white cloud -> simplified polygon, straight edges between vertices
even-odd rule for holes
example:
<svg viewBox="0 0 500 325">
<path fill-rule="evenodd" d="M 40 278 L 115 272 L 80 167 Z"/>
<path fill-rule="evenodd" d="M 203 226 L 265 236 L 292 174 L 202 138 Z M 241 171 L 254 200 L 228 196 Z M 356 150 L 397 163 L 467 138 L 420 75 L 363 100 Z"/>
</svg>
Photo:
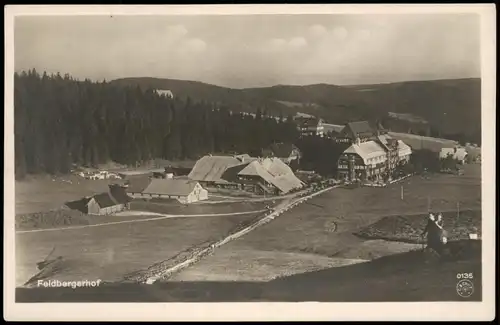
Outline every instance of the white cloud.
<svg viewBox="0 0 500 325">
<path fill-rule="evenodd" d="M 288 43 L 290 47 L 295 48 L 299 48 L 307 46 L 307 41 L 302 37 L 295 37 L 290 40 L 289 43 Z"/>
<path fill-rule="evenodd" d="M 264 45 L 264 51 L 276 51 L 284 49 L 287 43 L 284 39 L 280 38 L 272 38 L 274 39 L 267 40 Z"/>
<path fill-rule="evenodd" d="M 316 24 L 309 27 L 309 31 L 311 35 L 318 38 L 323 36 L 327 33 L 327 29 L 322 25 Z"/>
<path fill-rule="evenodd" d="M 333 36 L 338 40 L 345 40 L 348 36 L 348 30 L 344 27 L 337 27 L 333 29 Z"/>
<path fill-rule="evenodd" d="M 458 76 L 476 76 L 480 73 L 479 56 L 479 18 L 457 15 L 447 18 L 440 15 L 373 15 L 339 16 L 333 19 L 298 15 L 277 19 L 249 16 L 245 19 L 230 17 L 205 18 L 129 17 L 113 20 L 96 17 L 86 18 L 23 17 L 23 21 L 16 21 L 15 41 L 16 69 L 37 68 L 71 73 L 76 77 L 105 77 L 109 79 L 136 75 L 147 76 L 169 76 L 173 78 L 200 80 L 215 83 L 236 83 L 240 86 L 274 83 L 285 83 L 303 78 L 304 82 L 320 82 L 343 83 L 354 78 L 361 83 L 418 79 L 423 74 L 444 78 Z M 83 59 L 76 63 L 72 58 L 76 56 Z"/>
<path fill-rule="evenodd" d="M 368 30 L 360 30 L 357 34 L 360 39 L 363 40 L 368 40 L 371 36 L 371 32 Z"/>
<path fill-rule="evenodd" d="M 167 30 L 168 32 L 168 37 L 175 38 L 183 38 L 188 32 L 188 31 L 185 26 L 181 25 L 171 25 L 173 26 L 169 26 Z"/>
<path fill-rule="evenodd" d="M 185 49 L 186 49 L 193 52 L 202 52 L 206 50 L 207 46 L 206 42 L 198 38 L 192 38 L 194 39 L 190 39 L 184 42 L 184 45 Z"/>
</svg>

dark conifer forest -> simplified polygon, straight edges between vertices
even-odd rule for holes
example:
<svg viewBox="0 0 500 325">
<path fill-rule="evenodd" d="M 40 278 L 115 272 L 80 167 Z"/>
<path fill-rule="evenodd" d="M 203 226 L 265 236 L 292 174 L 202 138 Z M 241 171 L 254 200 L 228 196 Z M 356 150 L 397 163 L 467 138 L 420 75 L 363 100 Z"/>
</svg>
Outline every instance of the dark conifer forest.
<svg viewBox="0 0 500 325">
<path fill-rule="evenodd" d="M 174 160 L 183 159 L 195 159 L 207 153 L 243 153 L 256 154 L 274 142 L 295 142 L 298 135 L 291 116 L 278 121 L 261 115 L 266 108 L 258 107 L 256 117 L 232 113 L 230 107 L 206 102 L 197 102 L 187 98 L 170 98 L 158 95 L 153 89 L 142 89 L 138 87 L 121 87 L 105 82 L 78 81 L 67 75 L 39 73 L 35 69 L 14 75 L 15 158 L 16 179 L 23 178 L 26 174 L 49 173 L 68 173 L 74 164 L 80 166 L 93 166 L 111 161 L 128 165 L 132 165 L 155 158 Z"/>
</svg>

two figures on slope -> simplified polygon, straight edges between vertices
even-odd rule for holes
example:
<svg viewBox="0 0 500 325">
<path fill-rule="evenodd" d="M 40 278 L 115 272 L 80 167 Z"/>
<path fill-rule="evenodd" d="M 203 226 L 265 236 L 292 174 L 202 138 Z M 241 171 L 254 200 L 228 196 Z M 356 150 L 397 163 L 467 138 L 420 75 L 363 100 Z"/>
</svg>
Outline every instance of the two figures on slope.
<svg viewBox="0 0 500 325">
<path fill-rule="evenodd" d="M 443 246 L 447 243 L 447 233 L 443 226 L 443 218 L 441 213 L 439 213 L 436 218 L 431 212 L 428 219 L 427 224 L 421 236 L 427 235 L 427 247 L 432 249 L 440 255 L 442 255 L 443 250 Z"/>
</svg>

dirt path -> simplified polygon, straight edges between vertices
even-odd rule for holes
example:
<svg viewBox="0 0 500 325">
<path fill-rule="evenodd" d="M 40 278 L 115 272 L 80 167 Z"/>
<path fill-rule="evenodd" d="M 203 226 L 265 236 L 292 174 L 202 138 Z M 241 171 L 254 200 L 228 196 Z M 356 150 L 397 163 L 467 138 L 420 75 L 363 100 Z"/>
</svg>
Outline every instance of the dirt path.
<svg viewBox="0 0 500 325">
<path fill-rule="evenodd" d="M 261 213 L 262 213 L 268 210 L 254 210 L 256 211 L 237 212 L 233 213 L 211 214 L 202 214 L 180 215 L 171 215 L 155 213 L 148 212 L 142 211 L 133 211 L 138 215 L 155 215 L 159 217 L 137 219 L 112 222 L 96 224 L 79 226 L 67 227 L 54 228 L 42 229 L 26 230 L 22 231 L 16 231 L 16 234 L 53 231 L 70 230 L 81 229 L 93 227 L 99 227 L 119 224 L 143 222 L 174 218 L 184 218 L 207 217 L 234 216 Z M 127 212 L 127 215 L 130 215 L 134 213 Z"/>
</svg>

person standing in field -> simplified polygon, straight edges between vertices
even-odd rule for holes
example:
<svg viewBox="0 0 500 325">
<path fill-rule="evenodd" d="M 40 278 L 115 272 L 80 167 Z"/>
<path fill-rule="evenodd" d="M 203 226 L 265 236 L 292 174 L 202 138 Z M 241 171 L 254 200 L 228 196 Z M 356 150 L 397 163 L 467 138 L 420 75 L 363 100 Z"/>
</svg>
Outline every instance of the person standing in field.
<svg viewBox="0 0 500 325">
<path fill-rule="evenodd" d="M 441 213 L 439 213 L 437 218 L 436 223 L 439 229 L 439 235 L 441 244 L 443 244 L 443 245 L 447 243 L 447 233 L 445 229 L 444 228 L 444 224 L 443 217 Z"/>
<path fill-rule="evenodd" d="M 422 236 L 427 235 L 427 246 L 435 251 L 439 254 L 441 255 L 441 230 L 437 223 L 435 218 L 433 214 L 431 213 L 428 220 L 427 224 L 424 230 L 421 235 Z"/>
<path fill-rule="evenodd" d="M 443 218 L 441 213 L 439 213 L 437 217 L 436 223 L 438 226 L 438 228 L 439 226 L 442 230 L 444 226 Z"/>
</svg>

